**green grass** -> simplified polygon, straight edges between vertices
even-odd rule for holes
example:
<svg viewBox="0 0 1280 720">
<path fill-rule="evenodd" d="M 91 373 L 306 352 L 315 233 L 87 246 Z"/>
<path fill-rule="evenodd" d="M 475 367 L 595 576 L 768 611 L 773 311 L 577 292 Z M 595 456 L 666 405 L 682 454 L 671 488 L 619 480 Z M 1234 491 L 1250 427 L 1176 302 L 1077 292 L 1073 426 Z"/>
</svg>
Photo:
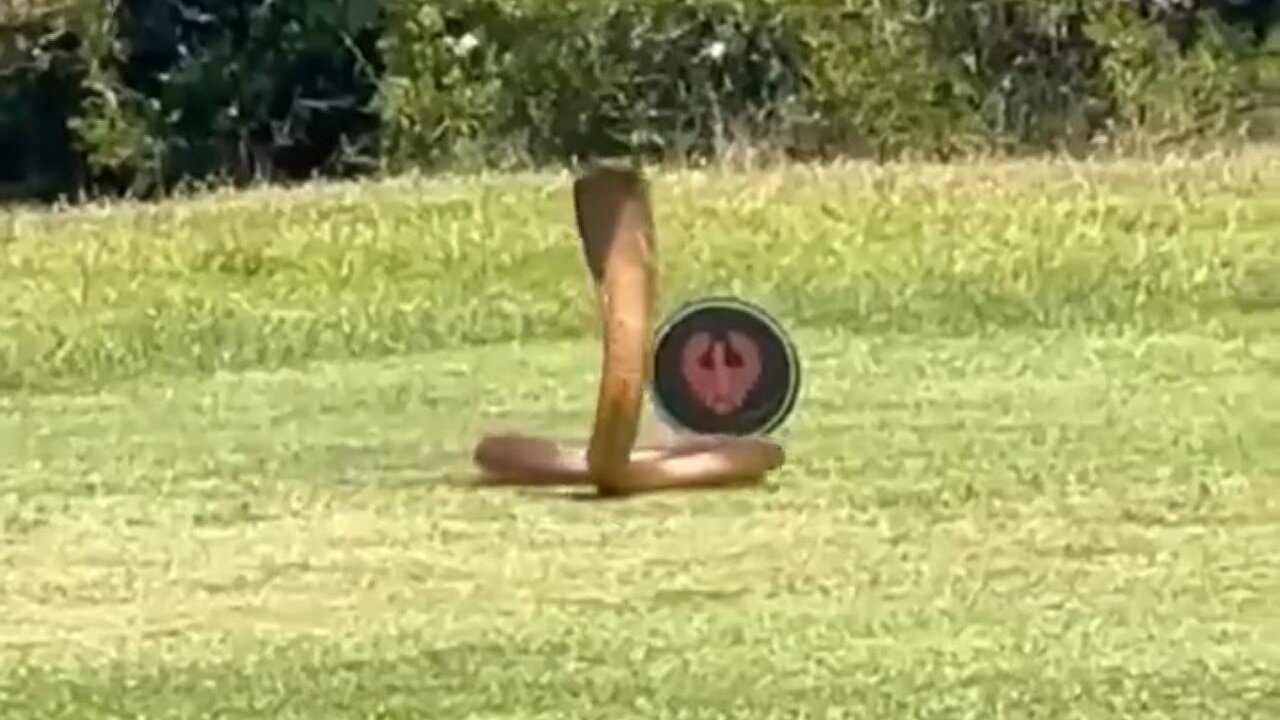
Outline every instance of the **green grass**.
<svg viewBox="0 0 1280 720">
<path fill-rule="evenodd" d="M 1280 157 L 1260 151 L 1241 158 L 1166 165 L 1018 163 L 977 166 L 659 174 L 655 191 L 671 303 L 729 289 L 768 303 L 796 330 L 808 379 L 797 415 L 784 433 L 790 460 L 765 491 L 653 497 L 611 504 L 472 487 L 469 449 L 484 430 L 506 428 L 581 437 L 590 414 L 597 360 L 585 283 L 572 238 L 565 177 L 532 176 L 273 191 L 62 213 L 11 212 L 0 235 L 0 530 L 0 718 L 769 718 L 1274 718 L 1280 710 L 1280 392 Z"/>
<path fill-rule="evenodd" d="M 592 308 L 573 235 L 567 177 L 536 176 L 345 186 L 307 192 L 274 192 L 60 214 L 18 212 L 0 222 L 0 387 L 52 389 L 146 374 L 287 366 L 301 360 L 383 357 L 498 340 L 581 337 L 590 330 Z M 739 292 L 769 304 L 797 327 L 839 327 L 850 331 L 967 334 L 1003 329 L 1113 328 L 1164 329 L 1253 325 L 1280 309 L 1280 152 L 1260 152 L 1242 157 L 1156 167 L 1138 163 L 1069 166 L 1055 163 L 1013 163 L 948 169 L 927 167 L 790 169 L 739 176 L 693 172 L 664 176 L 656 189 L 667 304 L 707 292 Z"/>
</svg>

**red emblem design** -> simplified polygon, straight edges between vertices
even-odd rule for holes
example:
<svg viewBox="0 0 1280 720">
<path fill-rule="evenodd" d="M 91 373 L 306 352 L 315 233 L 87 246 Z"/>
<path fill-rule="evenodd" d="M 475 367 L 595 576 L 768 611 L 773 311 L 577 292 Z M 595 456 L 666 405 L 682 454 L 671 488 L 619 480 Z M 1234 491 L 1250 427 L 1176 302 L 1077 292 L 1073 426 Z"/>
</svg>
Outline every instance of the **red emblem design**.
<svg viewBox="0 0 1280 720">
<path fill-rule="evenodd" d="M 729 415 L 741 407 L 749 394 L 759 381 L 761 373 L 761 358 L 757 343 L 745 334 L 737 331 L 729 331 L 718 337 L 704 331 L 690 337 L 681 354 L 681 373 L 690 391 L 697 400 L 718 415 Z"/>
</svg>

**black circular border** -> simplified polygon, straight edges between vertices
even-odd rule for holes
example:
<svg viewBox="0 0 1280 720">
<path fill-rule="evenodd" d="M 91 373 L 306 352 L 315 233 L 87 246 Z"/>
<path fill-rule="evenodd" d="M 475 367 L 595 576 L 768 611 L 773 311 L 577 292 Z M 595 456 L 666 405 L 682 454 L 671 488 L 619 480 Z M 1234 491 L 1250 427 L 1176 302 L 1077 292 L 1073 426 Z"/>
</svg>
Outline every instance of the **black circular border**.
<svg viewBox="0 0 1280 720">
<path fill-rule="evenodd" d="M 750 435 L 761 436 L 771 434 L 784 424 L 793 413 L 799 398 L 802 376 L 802 370 L 799 355 L 793 342 L 776 318 L 760 305 L 732 296 L 709 296 L 688 302 L 678 308 L 659 326 L 654 335 L 652 358 L 654 373 L 649 382 L 649 395 L 655 411 L 663 422 L 690 432 L 701 433 L 678 420 L 676 414 L 672 412 L 658 390 L 658 360 L 672 334 L 692 318 L 702 313 L 721 311 L 744 314 L 765 327 L 776 339 L 790 371 L 790 379 L 780 403 L 770 418 L 757 429 L 749 432 L 735 432 L 727 429 L 724 434 Z"/>
</svg>

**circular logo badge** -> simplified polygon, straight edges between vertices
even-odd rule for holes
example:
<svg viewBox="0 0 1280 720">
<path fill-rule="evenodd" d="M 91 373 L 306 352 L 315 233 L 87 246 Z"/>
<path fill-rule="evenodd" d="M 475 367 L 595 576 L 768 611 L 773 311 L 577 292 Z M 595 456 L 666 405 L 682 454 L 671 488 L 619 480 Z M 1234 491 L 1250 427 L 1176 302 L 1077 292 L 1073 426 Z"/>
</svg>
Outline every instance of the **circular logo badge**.
<svg viewBox="0 0 1280 720">
<path fill-rule="evenodd" d="M 678 310 L 658 329 L 654 349 L 652 396 L 656 411 L 667 422 L 690 432 L 701 434 L 757 435 L 771 433 L 787 419 L 796 404 L 800 382 L 800 367 L 797 352 L 780 325 L 762 308 L 738 299 L 717 297 L 696 301 Z"/>
</svg>

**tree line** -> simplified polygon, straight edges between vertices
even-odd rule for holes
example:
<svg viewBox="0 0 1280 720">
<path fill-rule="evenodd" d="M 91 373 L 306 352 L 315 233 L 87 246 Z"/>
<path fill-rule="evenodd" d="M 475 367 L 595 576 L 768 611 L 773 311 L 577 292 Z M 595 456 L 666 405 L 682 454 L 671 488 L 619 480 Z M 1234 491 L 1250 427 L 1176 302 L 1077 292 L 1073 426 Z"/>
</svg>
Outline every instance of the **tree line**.
<svg viewBox="0 0 1280 720">
<path fill-rule="evenodd" d="M 794 158 L 923 156 L 943 159 L 974 152 L 1080 151 L 1125 141 L 1164 145 L 1264 129 L 1258 122 L 1280 82 L 1280 65 L 1267 40 L 1280 15 L 1275 0 L 887 0 L 875 3 L 829 0 L 594 0 L 17 0 L 0 15 L 0 199 L 48 200 L 113 195 L 154 196 L 185 184 L 353 176 L 411 168 L 514 167 L 574 162 L 597 156 L 697 159 L 715 157 L 735 147 L 754 147 Z"/>
</svg>

